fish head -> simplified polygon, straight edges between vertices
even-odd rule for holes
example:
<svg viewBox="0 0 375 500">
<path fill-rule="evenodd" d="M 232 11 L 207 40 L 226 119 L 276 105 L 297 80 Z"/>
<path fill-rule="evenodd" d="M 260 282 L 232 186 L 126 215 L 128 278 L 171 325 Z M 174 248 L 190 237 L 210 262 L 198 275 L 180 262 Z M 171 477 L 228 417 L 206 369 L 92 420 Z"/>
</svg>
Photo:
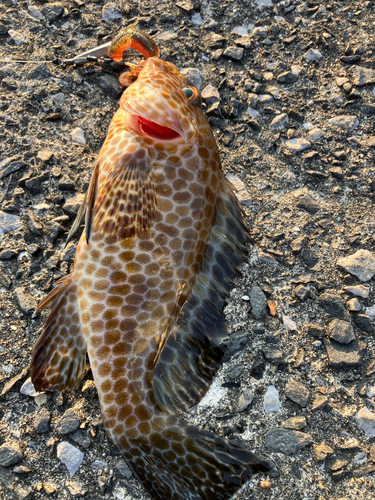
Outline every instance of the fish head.
<svg viewBox="0 0 375 500">
<path fill-rule="evenodd" d="M 162 60 L 157 57 L 150 57 L 145 63 L 137 78 L 126 90 L 123 94 L 120 103 L 121 109 L 126 112 L 126 126 L 132 133 L 145 136 L 164 141 L 176 141 L 188 143 L 196 139 L 203 124 L 207 124 L 200 106 L 200 93 L 193 87 L 187 87 L 186 79 L 173 64 Z"/>
</svg>

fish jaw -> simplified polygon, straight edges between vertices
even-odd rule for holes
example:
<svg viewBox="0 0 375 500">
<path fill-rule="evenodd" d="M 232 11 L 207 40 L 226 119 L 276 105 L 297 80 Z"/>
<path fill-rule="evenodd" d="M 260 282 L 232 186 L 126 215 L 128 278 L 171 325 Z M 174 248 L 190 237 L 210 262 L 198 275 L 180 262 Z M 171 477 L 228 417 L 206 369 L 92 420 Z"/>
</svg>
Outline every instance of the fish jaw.
<svg viewBox="0 0 375 500">
<path fill-rule="evenodd" d="M 179 72 L 175 66 L 153 57 L 147 60 L 138 78 L 124 93 L 120 102 L 120 108 L 130 115 L 156 124 L 162 127 L 166 127 L 176 132 L 185 143 L 196 140 L 198 134 L 197 119 L 197 113 L 201 111 L 189 102 L 183 90 L 186 85 L 186 79 Z M 141 135 L 145 135 L 136 119 L 130 121 L 128 125 L 133 132 Z"/>
</svg>

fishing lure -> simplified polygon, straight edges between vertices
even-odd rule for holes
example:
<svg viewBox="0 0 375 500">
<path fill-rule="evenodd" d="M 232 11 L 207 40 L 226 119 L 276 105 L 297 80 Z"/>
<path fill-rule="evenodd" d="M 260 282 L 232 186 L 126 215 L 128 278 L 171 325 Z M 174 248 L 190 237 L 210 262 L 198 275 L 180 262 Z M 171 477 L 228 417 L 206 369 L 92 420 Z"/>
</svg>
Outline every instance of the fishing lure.
<svg viewBox="0 0 375 500">
<path fill-rule="evenodd" d="M 105 428 L 135 474 L 154 500 L 205 500 L 230 498 L 256 471 L 269 472 L 273 465 L 237 445 L 179 419 L 180 413 L 198 402 L 208 388 L 223 355 L 220 345 L 226 334 L 223 312 L 226 298 L 238 266 L 245 258 L 245 244 L 250 238 L 231 185 L 224 177 L 214 136 L 200 106 L 200 95 L 196 88 L 187 86 L 186 79 L 174 65 L 159 58 L 159 49 L 150 37 L 131 26 L 117 36 L 106 50 L 110 59 L 121 60 L 123 52 L 132 46 L 147 58 L 120 79 L 127 87 L 121 99 L 96 163 L 88 192 L 69 237 L 76 231 L 85 217 L 85 230 L 79 241 L 72 274 L 58 281 L 55 288 L 39 305 L 39 309 L 50 307 L 50 313 L 43 332 L 34 349 L 31 365 L 32 381 L 38 391 L 49 389 L 76 389 L 84 373 L 87 352 L 99 397 Z"/>
</svg>

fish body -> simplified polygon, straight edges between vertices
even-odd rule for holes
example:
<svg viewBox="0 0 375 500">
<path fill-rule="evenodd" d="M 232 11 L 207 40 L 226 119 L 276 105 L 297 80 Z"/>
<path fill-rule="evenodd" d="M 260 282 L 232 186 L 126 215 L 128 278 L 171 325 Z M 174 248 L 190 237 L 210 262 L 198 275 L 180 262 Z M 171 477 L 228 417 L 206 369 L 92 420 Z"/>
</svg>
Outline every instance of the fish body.
<svg viewBox="0 0 375 500">
<path fill-rule="evenodd" d="M 33 382 L 37 389 L 75 389 L 83 376 L 87 351 L 100 402 L 105 429 L 153 499 L 228 499 L 255 471 L 270 471 L 271 465 L 234 444 L 179 419 L 177 414 L 198 402 L 208 387 L 223 354 L 220 344 L 226 334 L 222 311 L 231 281 L 237 267 L 243 260 L 248 233 L 231 187 L 223 175 L 216 143 L 201 108 L 190 101 L 185 90 L 187 82 L 175 66 L 156 57 L 150 57 L 146 61 L 135 82 L 124 92 L 97 160 L 87 196 L 86 228 L 79 241 L 72 274 L 61 280 L 40 305 L 51 309 L 44 331 L 34 349 L 31 370 Z"/>
</svg>

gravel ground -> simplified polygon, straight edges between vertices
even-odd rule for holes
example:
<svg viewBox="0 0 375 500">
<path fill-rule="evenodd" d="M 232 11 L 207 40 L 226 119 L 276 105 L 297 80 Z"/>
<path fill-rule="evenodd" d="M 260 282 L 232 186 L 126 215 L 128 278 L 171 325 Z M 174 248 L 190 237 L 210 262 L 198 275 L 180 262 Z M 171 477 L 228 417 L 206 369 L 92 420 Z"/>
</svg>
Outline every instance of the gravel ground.
<svg viewBox="0 0 375 500">
<path fill-rule="evenodd" d="M 90 370 L 75 394 L 34 394 L 27 381 L 31 351 L 46 317 L 34 311 L 37 303 L 72 268 L 76 239 L 64 249 L 66 236 L 90 179 L 91 169 L 118 103 L 120 64 L 110 63 L 74 68 L 47 61 L 69 58 L 108 39 L 122 27 L 138 19 L 140 28 L 154 36 L 162 50 L 162 57 L 185 69 L 191 81 L 202 89 L 203 103 L 218 142 L 225 171 L 238 189 L 254 242 L 227 304 L 228 353 L 208 396 L 185 418 L 273 458 L 280 469 L 280 478 L 254 477 L 239 494 L 237 499 L 320 500 L 375 499 L 374 479 L 375 465 L 375 375 L 373 322 L 375 314 L 374 260 L 375 132 L 375 40 L 374 1 L 350 1 L 314 2 L 266 0 L 139 1 L 112 3 L 76 0 L 52 3 L 3 0 L 0 6 L 0 58 L 40 61 L 36 63 L 0 62 L 0 341 L 0 498 L 21 500 L 34 498 L 141 499 L 149 498 L 106 436 Z"/>
</svg>

